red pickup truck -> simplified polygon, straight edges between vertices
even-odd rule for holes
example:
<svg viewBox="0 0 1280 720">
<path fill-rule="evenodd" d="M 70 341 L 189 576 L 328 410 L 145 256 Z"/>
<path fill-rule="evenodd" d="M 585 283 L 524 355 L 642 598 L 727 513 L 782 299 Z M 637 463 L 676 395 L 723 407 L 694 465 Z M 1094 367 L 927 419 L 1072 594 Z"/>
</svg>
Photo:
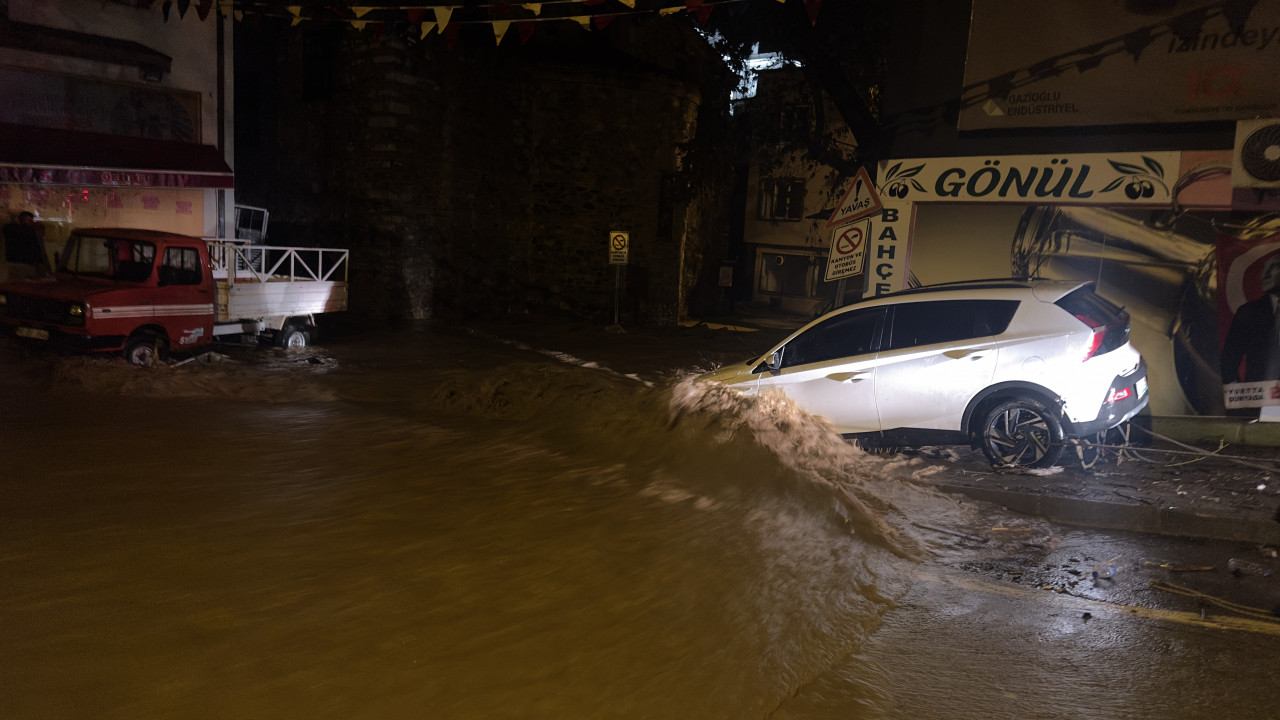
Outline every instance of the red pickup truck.
<svg viewBox="0 0 1280 720">
<path fill-rule="evenodd" d="M 315 314 L 347 309 L 347 249 L 277 247 L 204 239 L 156 231 L 132 229 L 84 229 L 75 231 L 59 255 L 54 277 L 0 283 L 0 326 L 23 338 L 89 351 L 122 351 L 126 361 L 147 366 L 166 356 L 169 348 L 193 349 L 210 343 L 216 336 L 238 334 L 266 338 L 283 347 L 305 346 L 313 335 Z"/>
</svg>

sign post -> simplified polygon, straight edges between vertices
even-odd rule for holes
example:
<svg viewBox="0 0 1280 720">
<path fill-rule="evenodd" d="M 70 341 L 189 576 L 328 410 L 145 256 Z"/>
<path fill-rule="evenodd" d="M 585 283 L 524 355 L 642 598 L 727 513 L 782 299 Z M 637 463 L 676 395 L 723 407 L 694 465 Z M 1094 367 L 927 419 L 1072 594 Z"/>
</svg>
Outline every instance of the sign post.
<svg viewBox="0 0 1280 720">
<path fill-rule="evenodd" d="M 622 331 L 619 321 L 620 294 L 622 267 L 628 264 L 629 242 L 629 232 L 616 230 L 609 233 L 609 263 L 615 267 L 614 324 L 608 329 L 617 332 Z"/>
<path fill-rule="evenodd" d="M 834 307 L 842 307 L 847 278 L 862 273 L 865 267 L 866 251 L 871 232 L 871 222 L 869 218 L 858 222 L 836 228 L 833 233 L 831 246 L 829 250 L 824 279 L 829 282 L 838 279 L 837 292 Z"/>
</svg>

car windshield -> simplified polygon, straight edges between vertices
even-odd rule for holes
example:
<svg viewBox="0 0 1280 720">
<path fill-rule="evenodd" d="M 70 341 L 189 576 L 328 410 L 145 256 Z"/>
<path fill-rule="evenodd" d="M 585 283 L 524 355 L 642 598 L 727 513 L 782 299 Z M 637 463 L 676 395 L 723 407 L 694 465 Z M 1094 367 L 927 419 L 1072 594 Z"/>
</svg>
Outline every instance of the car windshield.
<svg viewBox="0 0 1280 720">
<path fill-rule="evenodd" d="M 88 275 L 110 278 L 125 282 L 141 282 L 150 277 L 156 253 L 155 245 L 148 242 L 118 238 L 73 234 L 60 256 L 59 270 L 79 275 Z"/>
</svg>

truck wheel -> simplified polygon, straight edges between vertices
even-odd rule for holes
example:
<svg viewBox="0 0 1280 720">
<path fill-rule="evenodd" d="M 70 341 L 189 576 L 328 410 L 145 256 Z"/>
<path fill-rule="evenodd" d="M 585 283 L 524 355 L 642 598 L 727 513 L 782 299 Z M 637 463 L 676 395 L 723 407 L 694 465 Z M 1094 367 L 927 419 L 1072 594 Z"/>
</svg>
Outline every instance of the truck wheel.
<svg viewBox="0 0 1280 720">
<path fill-rule="evenodd" d="M 1060 422 L 1043 404 L 1028 398 L 1022 398 L 999 404 L 987 413 L 980 428 L 982 450 L 991 464 L 996 467 L 1044 468 L 1054 465 L 1063 450 L 1064 431 Z"/>
<path fill-rule="evenodd" d="M 126 343 L 123 352 L 124 359 L 131 364 L 140 367 L 152 367 L 162 362 L 167 354 L 167 343 L 163 337 L 150 333 L 142 333 L 130 337 Z"/>
<path fill-rule="evenodd" d="M 304 348 L 309 344 L 310 338 L 310 334 L 306 327 L 292 323 L 288 323 L 279 331 L 275 335 L 275 343 L 278 347 L 285 348 Z"/>
</svg>

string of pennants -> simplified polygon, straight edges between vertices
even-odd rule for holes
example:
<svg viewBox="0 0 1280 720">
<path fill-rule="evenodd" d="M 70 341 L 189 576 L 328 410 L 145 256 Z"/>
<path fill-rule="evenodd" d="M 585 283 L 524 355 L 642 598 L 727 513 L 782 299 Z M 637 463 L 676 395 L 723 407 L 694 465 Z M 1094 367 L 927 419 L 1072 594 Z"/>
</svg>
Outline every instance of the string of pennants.
<svg viewBox="0 0 1280 720">
<path fill-rule="evenodd" d="M 650 14 L 664 16 L 684 12 L 694 17 L 704 26 L 716 7 L 725 6 L 727 11 L 735 14 L 747 0 L 675 0 L 675 4 L 667 4 L 672 0 L 546 0 L 542 2 L 507 2 L 500 0 L 491 3 L 440 5 L 362 5 L 321 2 L 292 4 L 262 0 L 136 0 L 139 6 L 159 6 L 167 21 L 174 8 L 182 18 L 193 6 L 202 21 L 206 18 L 215 1 L 222 16 L 230 15 L 242 22 L 247 14 L 288 19 L 293 26 L 308 22 L 347 23 L 359 32 L 371 25 L 380 30 L 395 23 L 415 28 L 421 40 L 434 33 L 447 37 L 452 46 L 462 25 L 488 24 L 492 29 L 495 43 L 499 44 L 514 25 L 524 43 L 531 37 L 539 22 L 574 22 L 585 30 L 602 30 L 619 16 Z M 811 22 L 815 23 L 822 0 L 800 0 L 805 6 Z M 783 4 L 789 0 L 775 0 Z"/>
</svg>

